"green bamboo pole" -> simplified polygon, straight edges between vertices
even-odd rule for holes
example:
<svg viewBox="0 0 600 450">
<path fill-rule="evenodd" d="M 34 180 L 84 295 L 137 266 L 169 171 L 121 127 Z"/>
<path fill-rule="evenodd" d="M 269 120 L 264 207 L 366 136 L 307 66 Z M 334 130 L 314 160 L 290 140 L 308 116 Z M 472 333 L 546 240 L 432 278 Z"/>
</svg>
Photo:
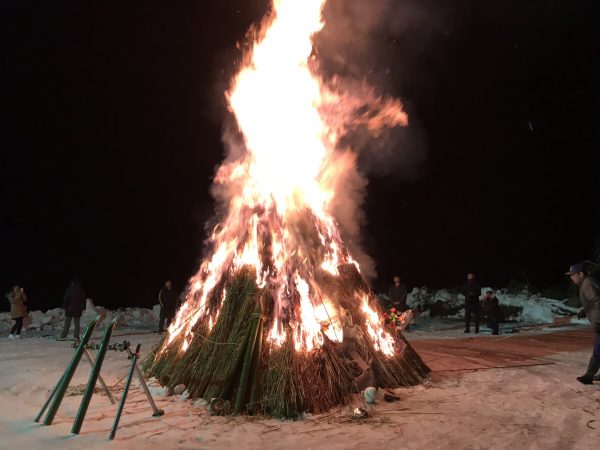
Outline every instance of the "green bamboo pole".
<svg viewBox="0 0 600 450">
<path fill-rule="evenodd" d="M 125 403 L 126 399 L 131 383 L 135 370 L 137 361 L 139 357 L 140 352 L 141 344 L 138 344 L 134 352 L 131 356 L 132 360 L 126 383 L 119 403 L 116 416 L 112 426 L 110 435 L 108 439 L 113 440 L 115 436 Z"/>
<path fill-rule="evenodd" d="M 245 355 L 238 389 L 236 399 L 234 411 L 235 415 L 241 412 L 246 391 L 246 387 L 248 379 L 252 357 L 256 343 L 257 334 L 260 315 L 260 306 L 257 305 L 253 314 L 248 344 Z"/>
<path fill-rule="evenodd" d="M 258 327 L 256 348 L 254 352 L 252 367 L 252 386 L 249 404 L 252 406 L 254 406 L 256 402 L 256 398 L 258 394 L 259 380 L 259 373 L 261 360 L 263 339 L 263 335 L 264 321 L 260 317 Z"/>
<path fill-rule="evenodd" d="M 153 412 L 153 417 L 158 417 L 164 415 L 164 411 L 156 406 L 146 382 L 144 376 L 139 368 L 137 364 L 137 358 L 139 358 L 139 354 L 136 358 L 136 364 L 133 365 L 135 373 L 150 404 L 152 408 Z M 134 354 L 128 346 L 127 351 L 129 355 L 133 360 Z M 139 348 L 136 352 L 139 353 Z M 140 347 L 141 343 L 137 346 Z"/>
<path fill-rule="evenodd" d="M 250 336 L 250 327 L 244 336 L 236 355 L 235 363 L 231 365 L 229 372 L 224 379 L 225 379 L 225 383 L 221 391 L 220 398 L 223 399 L 228 399 L 234 380 L 235 376 L 239 371 L 241 367 L 244 357 Z"/>
<path fill-rule="evenodd" d="M 116 324 L 117 319 L 116 317 L 107 327 L 104 333 L 100 347 L 85 390 L 81 403 L 70 433 L 79 434 L 96 385 L 107 349 L 108 349 L 110 338 Z"/>
<path fill-rule="evenodd" d="M 98 379 L 102 387 L 106 394 L 108 399 L 111 404 L 115 404 L 116 402 L 110 390 L 103 379 L 101 375 L 99 375 Z M 94 364 L 94 360 L 89 350 L 90 349 L 86 349 L 85 354 L 91 367 L 93 368 Z"/>
<path fill-rule="evenodd" d="M 90 322 L 74 355 L 50 397 L 44 405 L 35 421 L 39 421 L 50 401 L 52 401 L 44 421 L 44 425 L 51 425 L 63 399 L 69 384 L 84 353 L 87 345 L 100 318 L 100 316 L 98 316 Z"/>
</svg>

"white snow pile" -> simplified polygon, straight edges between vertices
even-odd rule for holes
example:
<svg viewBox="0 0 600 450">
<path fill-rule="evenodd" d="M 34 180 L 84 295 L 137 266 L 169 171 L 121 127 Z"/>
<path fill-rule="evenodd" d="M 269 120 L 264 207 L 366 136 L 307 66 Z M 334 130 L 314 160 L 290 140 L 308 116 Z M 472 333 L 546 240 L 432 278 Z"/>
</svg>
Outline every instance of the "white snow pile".
<svg viewBox="0 0 600 450">
<path fill-rule="evenodd" d="M 532 294 L 526 291 L 516 294 L 511 295 L 502 291 L 497 291 L 496 295 L 501 305 L 520 307 L 522 311 L 505 319 L 532 323 L 551 323 L 555 317 L 560 317 L 569 316 L 577 313 L 579 309 L 566 305 L 563 300 L 552 299 L 539 296 L 539 294 Z"/>
<path fill-rule="evenodd" d="M 553 299 L 543 297 L 538 294 L 533 294 L 525 290 L 517 293 L 509 293 L 507 289 L 502 289 L 495 292 L 501 306 L 512 313 L 506 315 L 505 320 L 530 323 L 552 323 L 555 317 L 569 316 L 577 313 L 578 309 L 565 304 L 564 300 Z M 444 289 L 430 291 L 425 287 L 415 288 L 407 295 L 407 303 L 411 308 L 423 311 L 419 317 L 427 318 L 432 310 L 436 311 L 436 315 L 448 318 L 464 318 L 464 296 L 460 294 L 453 294 Z M 495 289 L 487 287 L 482 289 L 482 299 L 486 291 Z M 386 302 L 388 298 L 384 293 L 378 297 Z"/>
<path fill-rule="evenodd" d="M 83 327 L 99 314 L 102 320 L 110 321 L 117 317 L 117 326 L 121 327 L 140 328 L 156 325 L 159 319 L 160 305 L 155 305 L 153 309 L 139 308 L 121 308 L 115 311 L 106 309 L 101 306 L 94 306 L 92 299 L 87 299 L 86 306 L 81 319 L 81 324 Z M 64 323 L 65 311 L 61 308 L 55 308 L 44 312 L 38 310 L 29 312 L 29 320 L 25 320 L 24 327 L 29 330 L 61 330 Z M 14 324 L 9 312 L 0 313 L 0 330 L 8 329 Z"/>
</svg>

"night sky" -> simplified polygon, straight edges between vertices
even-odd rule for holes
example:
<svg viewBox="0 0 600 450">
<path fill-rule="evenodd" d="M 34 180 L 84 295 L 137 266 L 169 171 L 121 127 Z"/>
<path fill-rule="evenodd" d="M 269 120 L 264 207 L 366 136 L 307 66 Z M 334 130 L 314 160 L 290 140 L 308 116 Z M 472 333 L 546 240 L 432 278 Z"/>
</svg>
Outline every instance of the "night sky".
<svg viewBox="0 0 600 450">
<path fill-rule="evenodd" d="M 70 277 L 77 276 L 96 303 L 104 306 L 152 305 L 164 280 L 169 277 L 180 290 L 200 262 L 205 235 L 204 225 L 213 215 L 214 203 L 208 191 L 214 170 L 223 157 L 221 129 L 227 114 L 222 95 L 241 57 L 236 45 L 268 6 L 265 0 L 223 0 L 212 2 L 38 2 L 5 0 L 0 6 L 2 37 L 1 206 L 1 248 L 0 287 L 6 292 L 16 282 L 28 291 L 33 309 L 58 306 Z M 355 60 L 354 71 L 404 102 L 412 122 L 393 150 L 403 157 L 379 170 L 365 156 L 360 159 L 369 178 L 365 206 L 364 248 L 376 262 L 379 275 L 373 282 L 376 291 L 386 290 L 392 276 L 399 272 L 409 286 L 451 287 L 461 282 L 467 269 L 475 271 L 485 285 L 505 286 L 511 278 L 526 279 L 539 288 L 558 283 L 570 263 L 590 257 L 600 233 L 600 155 L 599 37 L 591 1 L 540 0 L 483 2 L 475 0 L 376 0 L 390 8 L 387 17 L 399 16 L 396 25 L 370 31 L 367 50 L 323 48 L 324 59 L 334 50 Z M 343 10 L 359 0 L 329 0 Z"/>
</svg>

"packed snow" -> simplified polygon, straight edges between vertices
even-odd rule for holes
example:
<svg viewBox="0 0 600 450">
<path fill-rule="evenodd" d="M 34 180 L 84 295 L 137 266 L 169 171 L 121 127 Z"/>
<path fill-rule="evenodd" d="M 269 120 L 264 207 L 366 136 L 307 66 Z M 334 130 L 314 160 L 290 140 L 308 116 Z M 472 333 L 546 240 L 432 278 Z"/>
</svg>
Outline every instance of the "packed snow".
<svg viewBox="0 0 600 450">
<path fill-rule="evenodd" d="M 141 447 L 146 450 L 183 449 L 366 449 L 376 448 L 437 449 L 596 449 L 600 438 L 600 391 L 597 386 L 581 386 L 574 378 L 584 372 L 589 356 L 586 334 L 582 345 L 571 351 L 556 350 L 555 354 L 534 357 L 540 364 L 460 372 L 434 372 L 431 380 L 421 386 L 395 390 L 400 402 L 386 403 L 379 392 L 373 405 L 367 405 L 370 417 L 363 421 L 352 420 L 352 409 L 363 405 L 358 395 L 346 406 L 321 415 L 306 414 L 302 421 L 282 421 L 261 417 L 210 416 L 206 401 L 188 398 L 186 391 L 175 396 L 154 379 L 149 380 L 150 388 L 158 407 L 166 411 L 163 417 L 152 417 L 152 411 L 137 382 L 131 388 L 115 440 L 109 442 L 108 437 L 116 410 L 100 389 L 93 397 L 81 433 L 73 436 L 70 432 L 90 371 L 89 363 L 82 360 L 53 424 L 45 427 L 33 420 L 74 353 L 70 344 L 40 337 L 26 337 L 18 341 L 0 337 L 0 434 L 0 448 L 38 450 L 112 449 L 121 450 Z M 108 351 L 101 374 L 117 399 L 121 393 L 130 362 L 124 352 Z M 117 328 L 112 340 L 129 339 L 133 344 L 142 343 L 142 360 L 161 338 L 153 333 Z M 508 353 L 506 337 L 479 336 L 470 338 L 469 342 L 491 342 L 503 356 Z M 417 331 L 406 336 L 411 340 L 417 334 L 427 335 L 432 349 L 442 333 Z M 579 325 L 570 327 L 576 334 L 590 329 Z M 458 349 L 465 339 L 456 332 L 455 337 Z M 94 332 L 94 340 L 100 338 L 103 326 Z M 437 361 L 425 361 L 434 368 Z M 519 354 L 527 351 L 519 346 Z"/>
</svg>

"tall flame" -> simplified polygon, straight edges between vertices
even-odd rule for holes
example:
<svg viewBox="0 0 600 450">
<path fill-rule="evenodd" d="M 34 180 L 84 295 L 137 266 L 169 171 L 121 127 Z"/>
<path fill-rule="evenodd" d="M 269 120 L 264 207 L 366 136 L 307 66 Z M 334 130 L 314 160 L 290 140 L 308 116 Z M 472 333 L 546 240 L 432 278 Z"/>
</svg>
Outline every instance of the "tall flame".
<svg viewBox="0 0 600 450">
<path fill-rule="evenodd" d="M 224 162 L 217 171 L 214 181 L 230 193 L 226 215 L 207 240 L 211 251 L 192 279 L 186 300 L 170 329 L 166 346 L 183 333 L 185 350 L 193 334 L 193 326 L 202 319 L 210 329 L 216 320 L 225 294 L 215 304 L 213 292 L 224 275 L 246 265 L 255 267 L 258 287 L 270 290 L 275 303 L 268 338 L 272 345 L 280 345 L 286 339 L 286 328 L 292 332 L 296 350 L 309 351 L 323 344 L 325 337 L 333 341 L 343 341 L 343 330 L 339 304 L 324 293 L 315 278 L 315 272 L 322 271 L 338 277 L 338 267 L 343 264 L 357 265 L 343 245 L 338 227 L 332 215 L 332 205 L 343 177 L 355 165 L 355 155 L 347 149 L 338 148 L 339 139 L 350 128 L 361 124 L 375 134 L 385 126 L 406 125 L 407 119 L 399 100 L 379 98 L 367 85 L 358 95 L 345 92 L 335 79 L 326 82 L 317 73 L 318 65 L 313 53 L 313 36 L 323 28 L 322 10 L 326 0 L 273 0 L 271 11 L 244 60 L 244 66 L 234 78 L 226 96 L 230 110 L 235 117 L 243 143 L 243 152 L 237 159 Z M 381 319 L 365 299 L 359 299 L 375 348 L 390 356 L 394 351 L 392 337 L 383 331 Z"/>
</svg>

